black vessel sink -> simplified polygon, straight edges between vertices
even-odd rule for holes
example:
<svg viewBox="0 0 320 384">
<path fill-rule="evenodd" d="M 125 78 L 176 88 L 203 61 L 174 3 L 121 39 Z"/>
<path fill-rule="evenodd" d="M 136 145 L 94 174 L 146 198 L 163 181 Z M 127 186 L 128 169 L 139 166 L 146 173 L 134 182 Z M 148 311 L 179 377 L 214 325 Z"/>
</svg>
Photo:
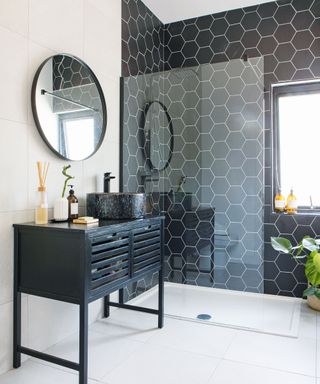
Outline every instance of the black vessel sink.
<svg viewBox="0 0 320 384">
<path fill-rule="evenodd" d="M 111 219 L 115 220 L 120 219 L 136 219 L 144 217 L 146 213 L 146 197 L 144 193 L 89 193 L 87 196 L 87 215 L 102 219 Z"/>
</svg>

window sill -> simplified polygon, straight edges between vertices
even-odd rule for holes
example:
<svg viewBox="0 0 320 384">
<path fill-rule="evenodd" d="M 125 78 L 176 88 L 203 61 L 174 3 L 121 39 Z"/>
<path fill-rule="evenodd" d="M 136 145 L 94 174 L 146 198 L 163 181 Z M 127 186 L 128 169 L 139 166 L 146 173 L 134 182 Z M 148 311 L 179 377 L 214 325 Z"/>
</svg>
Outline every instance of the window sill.
<svg viewBox="0 0 320 384">
<path fill-rule="evenodd" d="M 301 210 L 299 211 L 295 214 L 280 213 L 274 212 L 271 213 L 272 216 L 320 216 L 320 209 L 315 209 L 317 210 Z"/>
</svg>

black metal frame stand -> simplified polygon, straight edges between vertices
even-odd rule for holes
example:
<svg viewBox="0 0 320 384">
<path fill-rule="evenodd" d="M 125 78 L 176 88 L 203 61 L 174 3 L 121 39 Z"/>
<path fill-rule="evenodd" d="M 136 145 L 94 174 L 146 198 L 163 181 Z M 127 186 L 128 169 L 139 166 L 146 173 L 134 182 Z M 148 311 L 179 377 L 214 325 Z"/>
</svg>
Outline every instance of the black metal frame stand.
<svg viewBox="0 0 320 384">
<path fill-rule="evenodd" d="M 87 384 L 88 380 L 88 302 L 84 302 L 79 305 L 79 319 L 80 323 L 79 336 L 79 363 L 74 362 L 60 358 L 22 346 L 21 343 L 21 293 L 16 285 L 16 281 L 17 276 L 15 276 L 14 299 L 14 321 L 13 344 L 13 367 L 18 369 L 21 365 L 21 353 L 62 366 L 79 372 L 79 384 Z M 163 274 L 162 269 L 159 272 L 158 295 L 158 309 L 153 309 L 124 304 L 123 292 L 123 288 L 119 290 L 119 302 L 110 302 L 110 295 L 104 296 L 104 317 L 110 317 L 110 306 L 131 310 L 143 312 L 156 315 L 158 316 L 158 328 L 162 328 L 164 323 L 164 287 Z"/>
<path fill-rule="evenodd" d="M 119 302 L 110 302 L 110 295 L 105 296 L 104 301 L 104 317 L 106 318 L 110 316 L 110 307 L 114 307 L 142 312 L 157 315 L 158 317 L 158 328 L 163 328 L 164 320 L 164 283 L 163 274 L 162 270 L 159 271 L 158 294 L 158 310 L 154 309 L 137 306 L 125 304 L 123 298 L 123 289 L 119 290 Z"/>
<path fill-rule="evenodd" d="M 164 236 L 163 218 L 157 217 L 138 221 L 130 221 L 118 224 L 112 224 L 90 229 L 85 229 L 69 226 L 65 228 L 53 225 L 48 225 L 43 227 L 32 224 L 15 224 L 14 239 L 14 295 L 13 318 L 13 367 L 18 369 L 21 365 L 21 353 L 56 364 L 79 372 L 79 384 L 88 384 L 88 309 L 90 302 L 104 298 L 104 317 L 110 317 L 110 306 L 153 314 L 158 316 L 158 327 L 163 328 L 164 308 L 163 256 L 164 248 L 163 242 Z M 79 305 L 79 362 L 74 362 L 50 355 L 21 345 L 21 297 L 22 293 Z M 136 282 L 152 273 L 159 273 L 159 282 L 158 309 L 145 308 L 124 303 L 124 294 L 123 290 L 128 284 Z M 110 294 L 119 291 L 119 302 L 110 302 Z"/>
</svg>

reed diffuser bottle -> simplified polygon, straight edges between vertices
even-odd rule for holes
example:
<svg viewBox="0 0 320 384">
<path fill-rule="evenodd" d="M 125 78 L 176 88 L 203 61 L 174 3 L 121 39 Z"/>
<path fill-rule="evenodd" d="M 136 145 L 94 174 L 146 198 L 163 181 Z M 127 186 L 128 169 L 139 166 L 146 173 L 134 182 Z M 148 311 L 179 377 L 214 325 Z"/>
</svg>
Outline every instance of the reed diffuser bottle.
<svg viewBox="0 0 320 384">
<path fill-rule="evenodd" d="M 39 180 L 38 195 L 38 201 L 35 212 L 35 223 L 38 224 L 42 225 L 44 224 L 48 224 L 48 203 L 46 187 L 45 183 L 46 181 L 49 165 L 49 163 L 44 163 L 44 166 L 39 160 L 37 163 Z"/>
</svg>

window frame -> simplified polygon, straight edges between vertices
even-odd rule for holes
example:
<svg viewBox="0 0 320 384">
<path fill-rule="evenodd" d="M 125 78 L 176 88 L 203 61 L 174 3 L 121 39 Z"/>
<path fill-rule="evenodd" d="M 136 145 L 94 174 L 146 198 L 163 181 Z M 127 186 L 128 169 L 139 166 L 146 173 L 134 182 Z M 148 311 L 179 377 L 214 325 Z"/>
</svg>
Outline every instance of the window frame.
<svg viewBox="0 0 320 384">
<path fill-rule="evenodd" d="M 275 213 L 274 198 L 281 183 L 281 176 L 280 171 L 281 167 L 279 154 L 280 150 L 280 144 L 279 135 L 280 131 L 279 124 L 279 97 L 284 96 L 293 96 L 301 94 L 309 94 L 316 93 L 320 94 L 320 79 L 315 80 L 291 82 L 272 84 L 271 87 L 271 102 L 272 124 L 272 189 L 272 212 Z M 307 213 L 320 214 L 320 206 L 308 206 L 298 205 L 298 213 Z"/>
</svg>

